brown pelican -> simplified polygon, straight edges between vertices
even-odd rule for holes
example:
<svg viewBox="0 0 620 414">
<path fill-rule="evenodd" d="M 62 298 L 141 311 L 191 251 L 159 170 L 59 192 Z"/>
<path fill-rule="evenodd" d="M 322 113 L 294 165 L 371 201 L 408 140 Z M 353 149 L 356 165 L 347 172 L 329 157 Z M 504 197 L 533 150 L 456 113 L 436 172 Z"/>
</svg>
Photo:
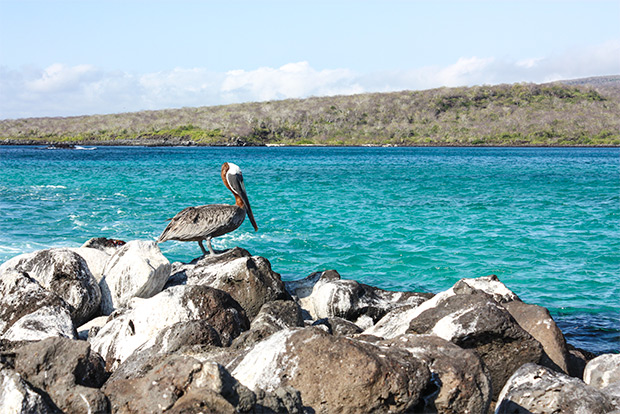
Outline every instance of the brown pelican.
<svg viewBox="0 0 620 414">
<path fill-rule="evenodd" d="M 236 164 L 226 162 L 222 165 L 221 176 L 225 186 L 233 193 L 236 201 L 235 205 L 216 204 L 185 208 L 173 217 L 156 242 L 160 243 L 168 240 L 191 241 L 197 241 L 203 253 L 208 254 L 201 241 L 206 240 L 210 255 L 216 254 L 211 245 L 211 239 L 233 231 L 241 225 L 247 213 L 254 229 L 258 230 L 248 199 L 241 170 Z"/>
</svg>

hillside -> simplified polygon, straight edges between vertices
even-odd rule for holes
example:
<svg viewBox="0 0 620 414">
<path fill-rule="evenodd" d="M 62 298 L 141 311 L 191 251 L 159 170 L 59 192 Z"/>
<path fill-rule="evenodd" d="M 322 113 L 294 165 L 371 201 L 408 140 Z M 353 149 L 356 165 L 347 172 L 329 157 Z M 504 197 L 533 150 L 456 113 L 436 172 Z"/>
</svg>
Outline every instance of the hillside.
<svg viewBox="0 0 620 414">
<path fill-rule="evenodd" d="M 0 144 L 41 144 L 61 142 L 89 145 L 397 145 L 409 146 L 466 145 L 620 146 L 620 75 L 543 84 L 511 84 L 366 94 L 347 96 L 320 97 L 209 107 L 187 108 L 117 114 L 56 118 L 32 118 L 0 121 Z"/>
</svg>

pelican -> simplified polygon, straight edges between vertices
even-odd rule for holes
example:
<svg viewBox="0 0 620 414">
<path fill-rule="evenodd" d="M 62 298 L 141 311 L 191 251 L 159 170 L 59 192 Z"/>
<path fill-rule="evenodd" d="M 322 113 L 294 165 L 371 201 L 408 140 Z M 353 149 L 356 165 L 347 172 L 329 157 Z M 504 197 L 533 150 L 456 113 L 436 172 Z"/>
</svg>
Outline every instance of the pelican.
<svg viewBox="0 0 620 414">
<path fill-rule="evenodd" d="M 247 214 L 255 230 L 258 230 L 247 195 L 241 170 L 236 164 L 225 162 L 221 169 L 221 176 L 225 186 L 233 193 L 236 201 L 234 205 L 219 204 L 207 205 L 186 208 L 175 215 L 157 240 L 158 244 L 168 240 L 191 241 L 197 241 L 203 253 L 207 254 L 202 242 L 206 240 L 210 255 L 216 255 L 211 245 L 211 239 L 233 231 L 241 225 Z"/>
</svg>

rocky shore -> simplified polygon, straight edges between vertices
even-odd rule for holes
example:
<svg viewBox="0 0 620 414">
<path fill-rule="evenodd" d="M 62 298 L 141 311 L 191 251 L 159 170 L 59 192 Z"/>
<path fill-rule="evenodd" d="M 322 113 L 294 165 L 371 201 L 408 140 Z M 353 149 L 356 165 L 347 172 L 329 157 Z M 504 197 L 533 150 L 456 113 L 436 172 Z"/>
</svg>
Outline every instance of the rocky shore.
<svg viewBox="0 0 620 414">
<path fill-rule="evenodd" d="M 268 260 L 237 247 L 214 256 L 204 256 L 189 263 L 169 263 L 154 242 L 92 239 L 80 247 L 49 249 L 20 255 L 0 265 L 0 413 L 490 413 L 620 413 L 620 354 L 597 356 L 570 346 L 545 307 L 524 303 L 493 275 L 461 280 L 447 290 L 436 294 L 387 291 L 342 278 L 335 270 L 314 273 L 300 280 L 283 282 Z"/>
</svg>

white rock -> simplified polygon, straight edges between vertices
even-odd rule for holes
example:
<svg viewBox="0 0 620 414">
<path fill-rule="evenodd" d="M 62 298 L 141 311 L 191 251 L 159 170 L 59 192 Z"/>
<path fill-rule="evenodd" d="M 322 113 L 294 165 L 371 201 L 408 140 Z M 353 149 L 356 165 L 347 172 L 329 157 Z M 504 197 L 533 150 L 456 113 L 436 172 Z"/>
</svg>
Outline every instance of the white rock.
<svg viewBox="0 0 620 414">
<path fill-rule="evenodd" d="M 519 368 L 508 380 L 500 393 L 496 407 L 495 414 L 522 413 L 548 413 L 579 414 L 609 413 L 615 408 L 612 399 L 593 387 L 586 385 L 583 381 L 538 365 L 528 363 Z"/>
<path fill-rule="evenodd" d="M 45 289 L 36 281 L 23 272 L 15 270 L 10 270 L 0 273 L 0 333 L 4 339 L 19 340 L 25 339 L 32 340 L 42 339 L 51 336 L 59 336 L 74 337 L 74 330 L 69 307 L 64 300 L 54 293 Z"/>
<path fill-rule="evenodd" d="M 228 338 L 235 329 L 240 332 L 238 327 L 231 326 L 237 321 L 236 316 L 244 318 L 244 329 L 249 329 L 249 321 L 235 309 L 226 304 L 215 296 L 223 295 L 241 311 L 240 306 L 225 293 L 206 286 L 187 286 L 183 285 L 171 287 L 148 299 L 134 298 L 128 303 L 127 307 L 117 315 L 113 314 L 110 319 L 97 333 L 94 337 L 89 339 L 93 350 L 99 353 L 106 361 L 106 369 L 114 371 L 118 365 L 124 361 L 138 348 L 154 337 L 162 330 L 178 322 L 183 322 L 193 320 L 206 320 L 210 322 L 213 318 L 223 319 L 226 326 L 214 326 L 223 338 Z"/>
<path fill-rule="evenodd" d="M 588 362 L 585 368 L 583 376 L 584 382 L 599 389 L 602 389 L 616 382 L 620 381 L 620 354 L 604 354 L 597 357 Z"/>
<path fill-rule="evenodd" d="M 284 329 L 273 334 L 263 341 L 257 343 L 235 368 L 232 373 L 233 377 L 241 383 L 252 390 L 263 389 L 267 391 L 272 391 L 280 386 L 280 373 L 283 369 L 282 365 L 281 356 L 287 352 L 286 342 L 297 329 Z M 287 361 L 291 364 L 295 361 Z"/>
<path fill-rule="evenodd" d="M 0 372 L 0 407 L 3 414 L 44 414 L 53 412 L 45 402 L 40 394 L 35 392 L 28 383 L 23 380 L 20 374 L 13 370 L 9 369 L 2 369 Z"/>
<path fill-rule="evenodd" d="M 416 307 L 410 307 L 397 308 L 389 312 L 372 327 L 364 331 L 363 334 L 367 334 L 389 339 L 405 334 L 409 328 L 410 322 L 423 312 L 437 306 L 438 303 L 455 294 L 452 288 L 440 293 Z"/>
<path fill-rule="evenodd" d="M 39 251 L 25 255 L 21 255 L 4 264 L 0 272 L 5 271 L 10 268 L 26 273 L 32 278 L 39 282 L 42 287 L 55 293 L 63 299 L 72 307 L 71 314 L 77 324 L 83 323 L 97 312 L 101 299 L 101 291 L 86 262 L 80 255 L 68 249 L 60 248 L 53 248 Z"/>
<path fill-rule="evenodd" d="M 128 243 L 118 249 L 108 261 L 103 271 L 103 277 L 100 282 L 102 294 L 101 309 L 104 314 L 110 314 L 113 310 L 126 305 L 133 297 L 147 298 L 157 294 L 162 290 L 170 274 L 170 263 L 162 254 L 157 244 L 153 241 L 146 241 L 136 240 Z"/>
<path fill-rule="evenodd" d="M 103 271 L 105 266 L 107 262 L 111 256 L 102 250 L 92 248 L 84 247 L 78 248 L 72 248 L 69 250 L 73 251 L 82 257 L 86 262 L 95 280 L 99 283 L 103 276 Z"/>
<path fill-rule="evenodd" d="M 40 308 L 35 311 L 24 316 L 15 322 L 0 338 L 12 341 L 36 341 L 51 337 L 66 337 L 72 339 L 77 339 L 74 327 L 70 313 L 66 308 L 59 306 L 46 306 Z"/>
<path fill-rule="evenodd" d="M 465 283 L 476 290 L 480 290 L 492 296 L 497 302 L 502 303 L 518 300 L 520 300 L 516 294 L 510 290 L 498 279 L 496 275 L 491 275 L 482 277 L 461 279 Z"/>
</svg>

